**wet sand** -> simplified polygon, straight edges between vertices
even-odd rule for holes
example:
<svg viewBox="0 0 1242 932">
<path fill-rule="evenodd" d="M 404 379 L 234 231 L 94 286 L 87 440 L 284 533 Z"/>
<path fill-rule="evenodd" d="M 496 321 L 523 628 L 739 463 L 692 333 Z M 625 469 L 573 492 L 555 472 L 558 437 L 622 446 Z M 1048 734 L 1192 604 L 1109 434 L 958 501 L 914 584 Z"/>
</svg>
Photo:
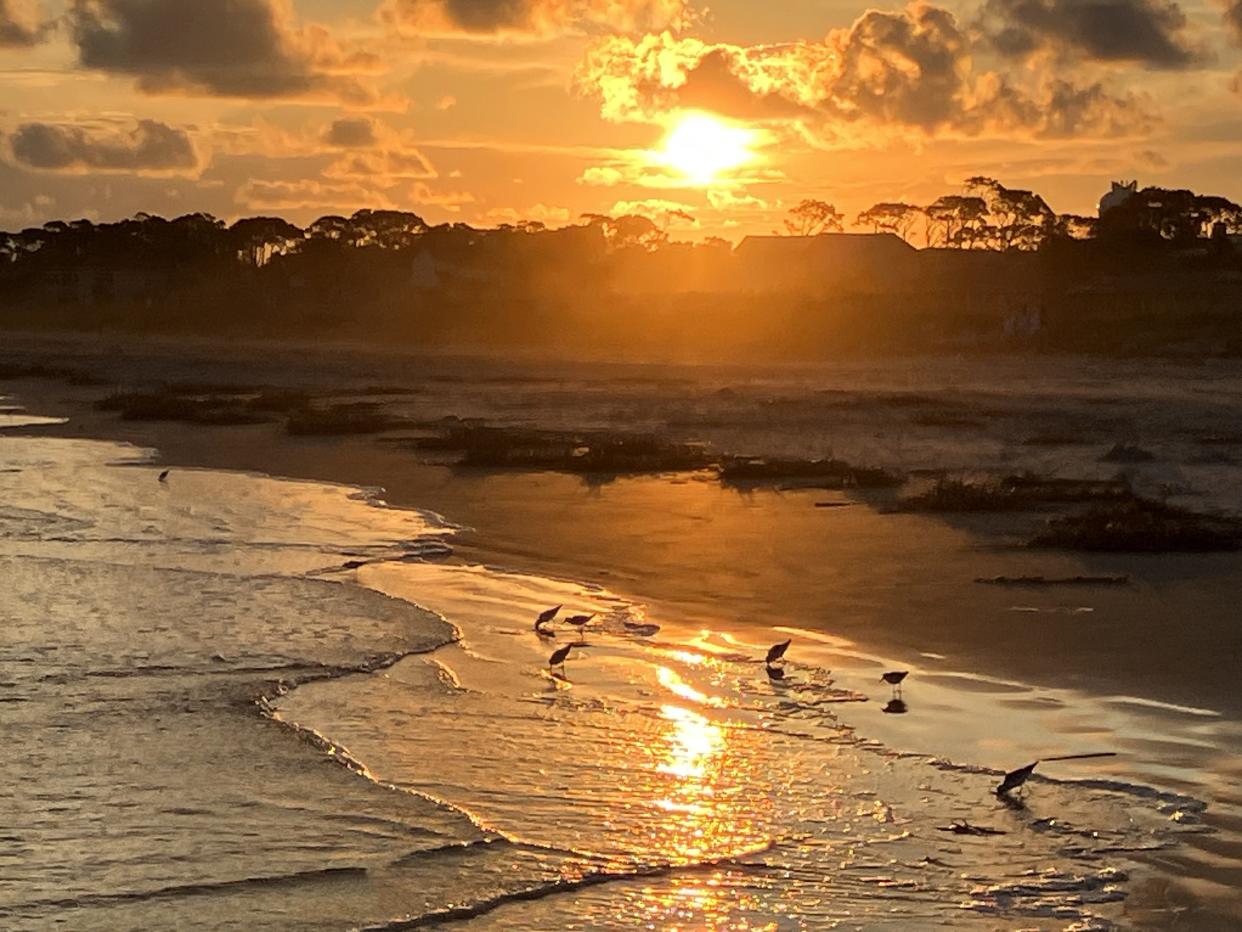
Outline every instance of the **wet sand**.
<svg viewBox="0 0 1242 932">
<path fill-rule="evenodd" d="M 645 603 L 651 616 L 682 626 L 734 633 L 751 642 L 791 629 L 797 641 L 822 639 L 824 654 L 862 681 L 886 662 L 915 670 L 907 690 L 913 715 L 885 716 L 876 702 L 842 713 L 860 732 L 901 750 L 1004 766 L 1047 753 L 1094 748 L 1101 742 L 1125 755 L 1120 764 L 1083 767 L 1082 773 L 1121 775 L 1210 800 L 1209 823 L 1220 831 L 1160 856 L 1159 871 L 1130 896 L 1135 920 L 1161 927 L 1226 928 L 1242 911 L 1235 892 L 1242 880 L 1238 859 L 1239 697 L 1234 669 L 1242 642 L 1233 605 L 1242 586 L 1242 560 L 1236 555 L 1092 556 L 1024 551 L 1005 532 L 1006 519 L 971 520 L 884 513 L 877 506 L 818 491 L 741 493 L 698 476 L 632 478 L 601 484 L 548 473 L 474 473 L 427 465 L 366 438 L 296 439 L 269 425 L 223 428 L 119 421 L 88 406 L 100 391 L 39 380 L 6 387 L 39 413 L 71 418 L 68 424 L 34 429 L 56 435 L 113 439 L 156 448 L 171 467 L 206 466 L 383 488 L 390 503 L 431 509 L 473 529 L 455 540 L 457 559 L 596 583 Z M 1116 575 L 1132 577 L 1129 587 L 999 587 L 976 584 L 976 577 Z M 847 507 L 815 508 L 823 501 L 840 501 Z"/>
</svg>

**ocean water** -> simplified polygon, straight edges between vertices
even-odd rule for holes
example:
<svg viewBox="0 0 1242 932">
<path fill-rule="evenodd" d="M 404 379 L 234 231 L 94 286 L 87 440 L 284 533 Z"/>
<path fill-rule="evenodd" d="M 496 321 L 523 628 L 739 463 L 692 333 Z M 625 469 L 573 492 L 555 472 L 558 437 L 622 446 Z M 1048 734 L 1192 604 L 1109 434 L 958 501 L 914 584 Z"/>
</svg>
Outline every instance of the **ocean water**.
<svg viewBox="0 0 1242 932">
<path fill-rule="evenodd" d="M 991 792 L 1005 767 L 972 755 L 980 739 L 938 752 L 859 725 L 858 709 L 885 708 L 896 722 L 903 710 L 877 678 L 883 662 L 822 631 L 798 631 L 783 681 L 770 680 L 760 661 L 768 643 L 788 635 L 758 625 L 690 627 L 657 616 L 633 594 L 452 559 L 453 517 L 387 507 L 376 491 L 233 472 L 176 469 L 162 482 L 151 451 L 104 442 L 0 434 L 0 725 L 7 747 L 0 764 L 0 926 L 7 928 L 409 928 L 454 920 L 484 928 L 1107 928 L 1126 919 L 1127 899 L 1207 832 L 1208 799 L 1094 765 L 1046 765 L 1021 803 L 1007 804 Z M 921 712 L 954 721 L 970 694 L 1010 695 L 995 727 L 1023 715 L 1064 753 L 1092 750 L 1143 728 L 1141 702 L 1100 700 L 1092 707 L 1020 685 L 947 677 L 915 687 Z M 552 605 L 597 616 L 581 635 L 559 624 L 552 639 L 533 632 L 534 615 Z M 547 668 L 552 649 L 576 643 L 559 677 Z M 1184 709 L 1187 736 L 1212 711 Z"/>
</svg>

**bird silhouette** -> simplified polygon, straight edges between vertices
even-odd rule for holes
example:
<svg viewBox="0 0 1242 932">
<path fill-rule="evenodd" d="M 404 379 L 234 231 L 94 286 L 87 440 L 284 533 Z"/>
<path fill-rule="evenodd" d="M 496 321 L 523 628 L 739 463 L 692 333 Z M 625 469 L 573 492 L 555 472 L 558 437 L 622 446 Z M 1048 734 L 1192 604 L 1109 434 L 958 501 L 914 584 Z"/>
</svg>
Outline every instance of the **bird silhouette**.
<svg viewBox="0 0 1242 932">
<path fill-rule="evenodd" d="M 540 613 L 537 618 L 534 624 L 534 629 L 535 633 L 542 637 L 554 637 L 554 634 L 546 629 L 546 626 L 550 624 L 563 606 L 558 605 Z"/>
<path fill-rule="evenodd" d="M 881 681 L 891 685 L 893 698 L 899 700 L 902 696 L 902 683 L 908 675 L 908 671 L 890 671 L 882 674 Z"/>
<path fill-rule="evenodd" d="M 1023 786 L 1032 775 L 1036 768 L 1041 762 L 1082 760 L 1103 758 L 1116 756 L 1116 752 L 1095 752 L 1089 753 L 1048 757 L 1038 760 L 1024 767 L 1006 773 L 1001 783 L 996 789 L 996 795 L 1005 797 L 1014 790 Z"/>
<path fill-rule="evenodd" d="M 590 614 L 581 614 L 570 616 L 565 619 L 566 623 L 579 629 L 579 638 L 584 636 L 585 628 L 595 616 L 595 612 Z"/>
<path fill-rule="evenodd" d="M 162 483 L 166 483 L 170 474 L 171 469 L 165 469 L 160 473 L 158 477 L 158 481 Z"/>
<path fill-rule="evenodd" d="M 996 795 L 1003 796 L 1023 786 L 1033 773 L 1040 761 L 1036 761 L 1026 766 L 1007 773 L 1002 781 L 995 790 Z"/>
<path fill-rule="evenodd" d="M 766 664 L 770 666 L 778 661 L 782 660 L 787 650 L 792 643 L 791 639 L 773 646 L 768 651 L 766 657 Z"/>
<path fill-rule="evenodd" d="M 572 650 L 574 645 L 566 645 L 553 652 L 549 659 L 548 664 L 549 668 L 560 666 L 564 670 L 565 661 Z"/>
</svg>

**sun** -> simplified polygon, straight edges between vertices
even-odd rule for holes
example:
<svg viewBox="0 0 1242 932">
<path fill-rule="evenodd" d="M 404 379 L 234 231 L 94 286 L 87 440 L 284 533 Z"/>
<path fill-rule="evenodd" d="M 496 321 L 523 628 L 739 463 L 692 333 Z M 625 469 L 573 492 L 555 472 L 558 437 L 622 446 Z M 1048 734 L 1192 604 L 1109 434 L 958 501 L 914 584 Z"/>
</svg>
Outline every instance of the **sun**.
<svg viewBox="0 0 1242 932">
<path fill-rule="evenodd" d="M 757 155 L 751 150 L 757 136 L 754 131 L 729 123 L 705 112 L 690 112 L 676 118 L 662 143 L 658 156 L 661 163 L 677 172 L 693 185 L 708 185 L 720 179 L 724 175 L 754 160 Z"/>
</svg>

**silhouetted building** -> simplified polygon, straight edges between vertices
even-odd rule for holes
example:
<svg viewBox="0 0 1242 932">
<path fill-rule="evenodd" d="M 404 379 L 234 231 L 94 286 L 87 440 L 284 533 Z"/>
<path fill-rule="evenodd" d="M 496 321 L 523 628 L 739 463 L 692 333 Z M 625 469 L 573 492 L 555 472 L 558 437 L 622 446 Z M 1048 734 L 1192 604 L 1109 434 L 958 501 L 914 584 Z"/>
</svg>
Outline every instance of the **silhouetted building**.
<svg viewBox="0 0 1242 932">
<path fill-rule="evenodd" d="M 871 294 L 893 289 L 908 281 L 913 271 L 917 250 L 893 233 L 871 233 L 863 234 L 830 233 L 814 236 L 752 236 L 744 238 L 735 251 L 741 290 L 761 292 L 794 293 L 822 296 L 832 294 Z"/>
<path fill-rule="evenodd" d="M 1101 218 L 1111 210 L 1121 207 L 1138 193 L 1138 180 L 1132 180 L 1127 182 L 1113 182 L 1111 190 L 1102 197 L 1099 203 L 1098 214 Z"/>
</svg>

